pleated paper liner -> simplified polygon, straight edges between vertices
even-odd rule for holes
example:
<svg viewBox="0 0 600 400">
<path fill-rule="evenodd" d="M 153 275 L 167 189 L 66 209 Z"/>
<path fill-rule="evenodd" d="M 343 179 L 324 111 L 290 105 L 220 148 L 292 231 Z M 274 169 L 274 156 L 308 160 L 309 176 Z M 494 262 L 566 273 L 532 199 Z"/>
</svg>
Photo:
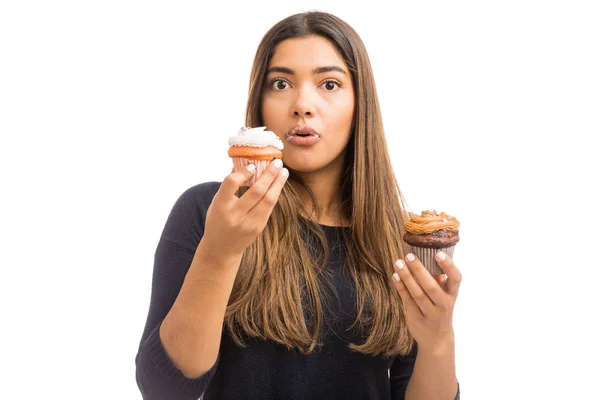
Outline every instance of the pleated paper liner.
<svg viewBox="0 0 600 400">
<path fill-rule="evenodd" d="M 454 250 L 456 246 L 452 246 L 448 248 L 444 248 L 434 249 L 412 246 L 408 246 L 410 252 L 412 252 L 422 263 L 428 271 L 432 274 L 444 274 L 444 271 L 441 269 L 436 261 L 435 256 L 439 251 L 443 251 L 451 258 L 453 258 Z"/>
<path fill-rule="evenodd" d="M 245 158 L 237 157 L 232 158 L 234 166 L 234 171 L 244 173 L 246 167 L 250 164 L 254 164 L 256 167 L 256 172 L 249 180 L 245 182 L 245 186 L 249 186 L 255 183 L 256 181 L 267 168 L 270 165 L 271 161 L 259 160 L 254 160 Z"/>
</svg>

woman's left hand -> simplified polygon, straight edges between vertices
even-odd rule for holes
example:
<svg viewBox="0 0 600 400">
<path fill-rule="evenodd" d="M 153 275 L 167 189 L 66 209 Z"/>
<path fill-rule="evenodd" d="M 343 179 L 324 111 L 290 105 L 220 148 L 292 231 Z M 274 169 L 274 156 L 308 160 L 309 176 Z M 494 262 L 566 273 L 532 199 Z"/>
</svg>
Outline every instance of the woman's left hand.
<svg viewBox="0 0 600 400">
<path fill-rule="evenodd" d="M 453 311 L 462 278 L 461 274 L 449 256 L 442 252 L 438 252 L 435 259 L 445 274 L 439 275 L 432 275 L 412 253 L 407 255 L 404 261 L 400 260 L 396 261 L 393 279 L 394 284 L 403 301 L 408 328 L 421 350 L 436 352 L 445 350 L 446 346 L 454 344 L 453 317 Z"/>
</svg>

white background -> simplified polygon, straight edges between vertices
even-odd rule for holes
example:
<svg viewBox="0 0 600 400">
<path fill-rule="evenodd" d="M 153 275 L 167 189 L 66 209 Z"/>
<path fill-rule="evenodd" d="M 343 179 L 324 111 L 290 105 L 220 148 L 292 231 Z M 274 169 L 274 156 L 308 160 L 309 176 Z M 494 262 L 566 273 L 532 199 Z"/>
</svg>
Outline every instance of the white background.
<svg viewBox="0 0 600 400">
<path fill-rule="evenodd" d="M 461 220 L 461 240 L 454 259 L 465 276 L 455 311 L 458 375 L 465 399 L 600 399 L 597 383 L 600 331 L 592 326 L 598 319 L 598 146 L 600 130 L 600 14 L 594 1 L 427 1 L 386 4 L 370 1 L 350 5 L 345 1 L 306 1 L 296 5 L 261 0 L 243 4 L 151 1 L 14 1 L 0 4 L 0 55 L 1 291 L 2 398 L 139 399 L 134 362 L 149 303 L 154 251 L 169 211 L 181 192 L 200 182 L 222 179 L 230 170 L 226 139 L 242 125 L 251 62 L 261 37 L 276 22 L 292 13 L 314 9 L 332 12 L 349 22 L 365 41 L 374 68 L 391 156 L 403 191 L 412 210 L 443 209 Z"/>
</svg>

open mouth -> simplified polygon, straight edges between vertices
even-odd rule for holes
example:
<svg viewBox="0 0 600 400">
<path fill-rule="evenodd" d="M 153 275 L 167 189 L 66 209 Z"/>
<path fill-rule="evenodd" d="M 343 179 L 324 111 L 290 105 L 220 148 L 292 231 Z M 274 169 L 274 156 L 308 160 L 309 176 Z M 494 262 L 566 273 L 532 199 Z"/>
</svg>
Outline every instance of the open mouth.
<svg viewBox="0 0 600 400">
<path fill-rule="evenodd" d="M 321 137 L 320 136 L 314 129 L 309 126 L 305 125 L 298 125 L 290 129 L 286 135 L 286 137 L 289 141 L 293 136 L 301 137 L 309 137 L 313 136 L 317 138 Z"/>
</svg>

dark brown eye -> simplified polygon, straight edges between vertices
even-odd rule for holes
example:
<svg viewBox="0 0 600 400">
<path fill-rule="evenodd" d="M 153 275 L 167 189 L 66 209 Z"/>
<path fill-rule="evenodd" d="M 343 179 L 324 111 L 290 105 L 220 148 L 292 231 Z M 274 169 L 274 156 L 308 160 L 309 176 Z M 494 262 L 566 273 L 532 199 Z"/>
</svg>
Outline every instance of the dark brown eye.
<svg viewBox="0 0 600 400">
<path fill-rule="evenodd" d="M 284 90 L 288 87 L 288 83 L 285 81 L 280 79 L 272 81 L 272 85 L 273 89 L 278 90 Z"/>
<path fill-rule="evenodd" d="M 328 81 L 326 82 L 325 82 L 324 86 L 327 91 L 331 91 L 336 90 L 339 86 L 336 82 L 332 81 Z"/>
</svg>

